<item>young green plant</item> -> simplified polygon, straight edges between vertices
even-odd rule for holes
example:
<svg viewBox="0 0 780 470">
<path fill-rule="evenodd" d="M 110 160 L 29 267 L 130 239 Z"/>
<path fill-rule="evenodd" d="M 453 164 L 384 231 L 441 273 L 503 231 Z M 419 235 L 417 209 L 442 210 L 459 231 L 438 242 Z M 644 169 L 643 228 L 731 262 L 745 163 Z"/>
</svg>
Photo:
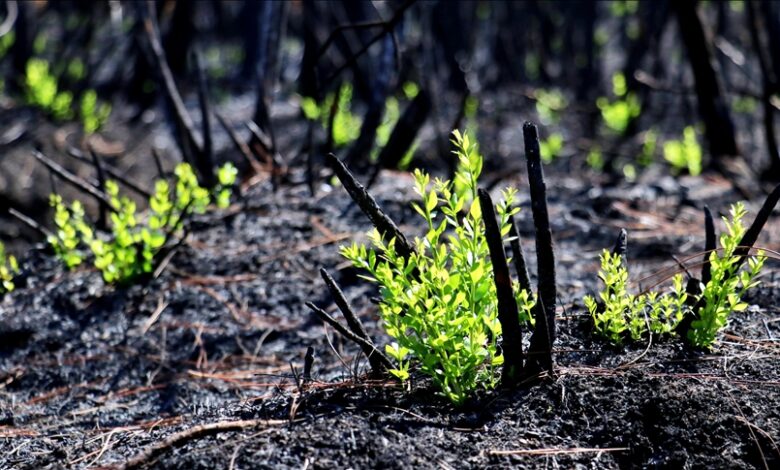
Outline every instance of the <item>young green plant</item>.
<svg viewBox="0 0 780 470">
<path fill-rule="evenodd" d="M 127 284 L 153 271 L 156 258 L 176 233 L 182 230 L 184 222 L 190 215 L 204 212 L 209 203 L 214 202 L 220 207 L 226 207 L 229 203 L 231 189 L 238 171 L 229 163 L 218 170 L 218 185 L 211 190 L 199 186 L 196 176 L 190 164 L 182 163 L 175 168 L 176 183 L 173 187 L 165 180 L 158 180 L 155 185 L 155 191 L 149 201 L 150 210 L 146 222 L 139 222 L 136 212 L 136 204 L 127 197 L 119 195 L 119 186 L 113 181 L 106 181 L 106 192 L 115 211 L 111 214 L 110 234 L 102 236 L 85 221 L 84 208 L 80 201 L 75 201 L 67 208 L 59 195 L 51 195 L 51 203 L 55 210 L 55 223 L 58 231 L 48 239 L 59 258 L 70 268 L 80 265 L 86 258 L 83 247 L 88 248 L 94 258 L 94 266 L 99 269 L 107 283 Z"/>
<path fill-rule="evenodd" d="M 6 253 L 5 246 L 0 241 L 0 297 L 6 293 L 13 291 L 15 287 L 14 280 L 15 275 L 18 273 L 19 269 L 18 263 L 15 257 Z"/>
<path fill-rule="evenodd" d="M 425 235 L 414 240 L 415 251 L 406 260 L 395 251 L 395 240 L 384 240 L 376 230 L 369 234 L 372 248 L 356 244 L 340 248 L 342 255 L 369 274 L 365 278 L 379 285 L 382 299 L 379 308 L 385 329 L 394 342 L 386 347 L 387 354 L 398 363 L 391 373 L 402 380 L 409 379 L 411 363 L 419 364 L 420 370 L 431 378 L 443 395 L 456 404 L 462 404 L 476 387 L 493 388 L 499 379 L 494 369 L 504 361 L 497 348 L 497 340 L 502 331 L 497 316 L 497 300 L 480 206 L 477 200 L 477 181 L 482 169 L 482 160 L 475 142 L 455 131 L 453 140 L 460 165 L 453 181 L 435 180 L 432 185 L 428 174 L 415 171 L 415 188 L 423 201 L 413 206 L 424 220 L 427 228 Z M 506 189 L 503 202 L 497 208 L 502 235 L 509 233 L 509 216 L 517 211 L 512 208 L 515 192 Z M 515 294 L 522 321 L 529 321 L 534 302 L 531 294 L 515 286 Z"/>
</svg>

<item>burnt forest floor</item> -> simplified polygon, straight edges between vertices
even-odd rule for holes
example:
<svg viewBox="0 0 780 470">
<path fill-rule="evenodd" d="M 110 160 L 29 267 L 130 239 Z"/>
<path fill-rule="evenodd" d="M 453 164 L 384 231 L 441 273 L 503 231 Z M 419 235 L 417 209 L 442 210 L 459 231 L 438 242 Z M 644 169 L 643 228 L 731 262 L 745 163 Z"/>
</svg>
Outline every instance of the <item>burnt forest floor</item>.
<svg viewBox="0 0 780 470">
<path fill-rule="evenodd" d="M 188 240 L 158 280 L 121 289 L 104 285 L 98 272 L 87 268 L 69 272 L 40 248 L 25 255 L 19 287 L 0 302 L 0 468 L 89 468 L 116 465 L 182 431 L 219 422 L 246 420 L 246 428 L 190 439 L 146 460 L 152 468 L 434 468 L 504 467 L 623 468 L 646 467 L 736 468 L 780 466 L 780 284 L 777 260 L 768 260 L 760 287 L 749 294 L 750 309 L 734 316 L 710 353 L 692 352 L 675 339 L 615 349 L 593 337 L 581 297 L 597 290 L 598 251 L 612 245 L 620 227 L 629 228 L 629 265 L 633 280 L 675 264 L 671 256 L 697 253 L 703 245 L 703 203 L 723 214 L 739 197 L 721 177 L 682 178 L 660 177 L 601 190 L 553 169 L 546 177 L 556 251 L 559 291 L 556 379 L 524 390 L 482 393 L 459 409 L 434 394 L 426 380 L 416 376 L 408 385 L 364 380 L 367 365 L 354 345 L 346 343 L 305 308 L 305 300 L 336 310 L 317 272 L 322 266 L 333 272 L 374 339 L 382 345 L 387 341 L 377 324 L 376 310 L 369 300 L 376 291 L 339 257 L 337 245 L 364 238 L 370 225 L 341 188 L 323 186 L 313 199 L 303 185 L 272 192 L 268 181 L 255 185 L 231 208 L 198 217 Z M 414 197 L 410 176 L 386 171 L 371 192 L 406 233 L 414 234 L 419 220 L 408 204 Z M 522 170 L 504 182 L 519 188 L 521 234 L 532 274 L 535 270 L 529 199 Z M 311 345 L 316 352 L 311 382 L 299 388 L 292 371 L 302 371 L 305 350 Z M 780 250 L 780 220 L 772 216 L 757 245 Z M 754 216 L 762 200 L 747 203 Z"/>
</svg>

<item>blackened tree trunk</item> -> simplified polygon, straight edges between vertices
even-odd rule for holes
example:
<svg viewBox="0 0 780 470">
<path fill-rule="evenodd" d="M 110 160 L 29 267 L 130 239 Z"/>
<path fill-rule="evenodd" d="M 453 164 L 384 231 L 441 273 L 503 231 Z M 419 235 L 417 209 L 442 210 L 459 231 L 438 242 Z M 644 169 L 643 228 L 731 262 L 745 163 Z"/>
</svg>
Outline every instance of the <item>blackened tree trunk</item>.
<svg viewBox="0 0 780 470">
<path fill-rule="evenodd" d="M 172 16 L 169 29 L 163 41 L 163 45 L 168 63 L 174 76 L 180 77 L 186 74 L 187 68 L 187 59 L 191 45 L 196 33 L 194 22 L 194 15 L 197 2 L 187 1 L 177 1 Z"/>
<path fill-rule="evenodd" d="M 739 155 L 739 150 L 737 146 L 734 127 L 714 64 L 711 43 L 705 32 L 702 22 L 696 11 L 697 1 L 673 1 L 671 3 L 679 24 L 680 31 L 694 75 L 699 114 L 705 125 L 706 137 L 713 160 L 710 164 L 719 168 L 723 159 Z"/>
<path fill-rule="evenodd" d="M 762 77 L 763 121 L 770 163 L 764 174 L 767 179 L 780 180 L 780 155 L 775 134 L 774 113 L 771 101 L 773 91 L 776 87 L 777 78 L 770 62 L 769 54 L 760 36 L 763 31 L 767 30 L 766 25 L 767 18 L 761 19 L 756 13 L 756 7 L 753 1 L 747 1 L 746 5 L 748 25 L 754 50 L 757 55 Z"/>
</svg>

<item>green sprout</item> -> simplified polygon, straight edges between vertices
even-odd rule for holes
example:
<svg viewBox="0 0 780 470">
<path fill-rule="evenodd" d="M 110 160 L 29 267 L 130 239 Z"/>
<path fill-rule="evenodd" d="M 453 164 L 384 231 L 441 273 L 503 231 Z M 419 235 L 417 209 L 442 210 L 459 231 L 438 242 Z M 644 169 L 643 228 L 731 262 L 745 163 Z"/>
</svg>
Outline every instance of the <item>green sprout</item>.
<svg viewBox="0 0 780 470">
<path fill-rule="evenodd" d="M 56 77 L 51 73 L 49 63 L 43 59 L 31 58 L 26 65 L 25 86 L 25 96 L 27 103 L 43 110 L 57 120 L 68 120 L 74 118 L 74 98 L 72 93 L 66 90 L 60 90 Z M 111 111 L 111 106 L 107 103 L 99 102 L 95 90 L 87 89 L 81 96 L 79 104 L 79 117 L 87 134 L 95 133 L 106 121 Z M 83 62 L 75 60 L 68 65 L 67 73 L 76 77 L 84 76 Z"/>
<path fill-rule="evenodd" d="M 87 134 L 91 134 L 100 129 L 107 120 L 111 112 L 111 104 L 102 102 L 98 104 L 97 93 L 91 89 L 84 92 L 81 98 L 80 111 L 81 119 L 83 124 L 84 130 Z"/>
<path fill-rule="evenodd" d="M 639 340 L 650 332 L 657 334 L 669 333 L 683 317 L 687 295 L 684 288 L 682 275 L 678 274 L 673 277 L 673 291 L 660 296 L 655 292 L 644 294 L 632 294 L 628 292 L 628 272 L 620 255 L 604 250 L 600 257 L 601 268 L 598 276 L 604 284 L 604 289 L 599 294 L 601 305 L 594 297 L 586 296 L 584 302 L 593 319 L 595 330 L 598 334 L 614 344 L 621 345 L 626 339 Z"/>
<path fill-rule="evenodd" d="M 540 142 L 540 154 L 542 161 L 546 164 L 551 163 L 560 153 L 563 147 L 563 136 L 559 133 L 551 133 L 548 137 Z"/>
<path fill-rule="evenodd" d="M 6 293 L 13 291 L 15 287 L 14 280 L 15 275 L 19 272 L 19 267 L 16 258 L 12 255 L 8 255 L 5 250 L 5 246 L 0 241 L 0 297 Z"/>
<path fill-rule="evenodd" d="M 684 130 L 682 140 L 671 140 L 664 143 L 663 148 L 664 157 L 672 166 L 675 173 L 686 171 L 692 176 L 696 176 L 700 174 L 702 170 L 702 149 L 698 142 L 695 130 L 693 126 L 687 126 Z"/>
<path fill-rule="evenodd" d="M 616 98 L 611 101 L 605 97 L 599 97 L 596 103 L 601 113 L 602 118 L 606 126 L 611 130 L 619 134 L 623 134 L 627 129 L 632 120 L 639 116 L 641 112 L 641 105 L 637 96 L 633 93 L 627 91 L 627 86 L 625 76 L 621 73 L 617 73 L 612 76 L 613 88 L 613 93 Z"/>
<path fill-rule="evenodd" d="M 176 183 L 172 187 L 167 180 L 162 179 L 155 182 L 155 190 L 149 201 L 150 210 L 146 221 L 140 221 L 136 213 L 136 204 L 127 197 L 119 195 L 119 186 L 113 181 L 106 181 L 105 189 L 114 210 L 110 217 L 110 233 L 104 237 L 85 222 L 84 207 L 79 201 L 74 201 L 69 208 L 63 202 L 61 197 L 55 194 L 51 195 L 51 203 L 55 210 L 56 234 L 49 237 L 49 242 L 53 247 L 57 256 L 71 269 L 81 264 L 87 256 L 81 249 L 87 247 L 94 258 L 94 266 L 100 271 L 106 283 L 128 284 L 154 270 L 156 258 L 183 227 L 185 221 L 190 215 L 204 212 L 209 203 L 214 202 L 220 207 L 227 207 L 237 171 L 233 165 L 227 164 L 218 170 L 218 185 L 210 191 L 200 186 L 190 164 L 182 163 L 175 168 Z"/>
<path fill-rule="evenodd" d="M 415 174 L 416 190 L 423 200 L 413 208 L 425 219 L 427 230 L 424 236 L 415 239 L 415 252 L 406 260 L 397 253 L 394 239 L 386 240 L 375 230 L 369 234 L 372 248 L 356 244 L 341 247 L 341 254 L 359 268 L 369 272 L 364 278 L 379 285 L 382 299 L 379 308 L 386 332 L 394 341 L 386 347 L 386 352 L 398 365 L 390 372 L 402 381 L 409 378 L 411 364 L 418 364 L 422 372 L 430 377 L 443 395 L 456 404 L 462 404 L 476 387 L 493 388 L 499 381 L 494 369 L 504 361 L 496 345 L 502 328 L 498 320 L 496 291 L 480 207 L 476 198 L 477 180 L 482 168 L 482 160 L 475 142 L 455 130 L 453 140 L 460 165 L 453 182 L 436 179 L 431 186 L 430 176 L 418 170 Z M 515 194 L 514 190 L 504 190 L 504 202 L 497 206 L 502 236 L 509 233 L 509 216 L 517 212 L 512 206 Z M 533 295 L 514 285 L 521 321 L 529 322 L 535 300 Z"/>
<path fill-rule="evenodd" d="M 720 238 L 721 249 L 710 252 L 711 278 L 702 288 L 702 293 L 690 299 L 684 287 L 682 274 L 678 273 L 672 278 L 672 288 L 664 293 L 652 292 L 635 295 L 628 292 L 628 272 L 620 256 L 604 250 L 600 256 L 601 266 L 599 276 L 605 287 L 599 294 L 600 302 L 590 296 L 584 297 L 584 302 L 593 319 L 596 333 L 615 344 L 620 345 L 627 339 L 635 341 L 650 333 L 658 335 L 673 334 L 679 322 L 687 315 L 696 315 L 687 334 L 688 341 L 696 347 L 711 348 L 718 333 L 726 326 L 730 313 L 746 310 L 747 304 L 741 299 L 748 290 L 759 284 L 756 279 L 767 258 L 760 249 L 756 255 L 747 258 L 747 266 L 742 268 L 737 253 L 738 245 L 746 230 L 742 220 L 747 212 L 741 202 L 730 207 L 730 218 L 723 218 L 727 230 Z M 695 313 L 691 305 L 701 305 Z"/>
<path fill-rule="evenodd" d="M 717 334 L 726 324 L 730 313 L 744 311 L 748 305 L 741 300 L 746 291 L 758 285 L 757 277 L 766 259 L 762 251 L 758 251 L 757 255 L 748 257 L 746 269 L 740 269 L 740 257 L 735 254 L 746 229 L 742 220 L 747 211 L 741 202 L 730 207 L 730 218 L 723 217 L 727 232 L 720 236 L 721 250 L 712 251 L 709 256 L 711 268 L 711 280 L 704 286 L 703 291 L 698 300 L 703 300 L 703 307 L 699 310 L 697 319 L 692 322 L 687 338 L 695 347 L 709 348 L 714 342 Z"/>
<path fill-rule="evenodd" d="M 562 92 L 556 89 L 547 90 L 543 89 L 538 89 L 534 91 L 533 95 L 536 100 L 535 108 L 540 119 L 543 123 L 550 124 L 558 123 L 562 112 L 568 107 L 568 103 Z"/>
<path fill-rule="evenodd" d="M 334 99 L 337 99 L 336 107 L 337 105 L 336 113 L 333 120 L 333 142 L 336 147 L 342 147 L 357 139 L 360 133 L 361 119 L 351 111 L 352 89 L 352 85 L 348 83 L 343 83 L 339 89 L 337 98 L 333 93 L 329 93 L 321 103 L 310 97 L 304 97 L 301 101 L 301 109 L 305 117 L 310 120 L 319 120 L 323 127 L 327 128 L 331 108 Z"/>
<path fill-rule="evenodd" d="M 73 97 L 70 92 L 58 90 L 57 79 L 51 74 L 48 62 L 42 59 L 33 58 L 29 60 L 26 66 L 25 85 L 25 95 L 28 103 L 35 106 L 39 107 L 52 115 L 55 119 L 63 120 L 72 118 L 73 114 L 71 107 Z"/>
</svg>

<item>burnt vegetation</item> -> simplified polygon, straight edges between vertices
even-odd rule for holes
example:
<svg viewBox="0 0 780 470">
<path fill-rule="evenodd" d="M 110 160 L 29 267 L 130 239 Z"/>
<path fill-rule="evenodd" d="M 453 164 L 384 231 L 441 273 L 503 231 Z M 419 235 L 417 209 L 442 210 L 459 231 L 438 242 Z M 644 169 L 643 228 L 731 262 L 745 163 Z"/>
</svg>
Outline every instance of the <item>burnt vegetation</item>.
<svg viewBox="0 0 780 470">
<path fill-rule="evenodd" d="M 780 112 L 780 3 L 764 1 L 414 1 L 38 1 L 3 0 L 0 10 L 0 468 L 216 468 L 587 466 L 612 468 L 681 467 L 776 468 L 780 462 L 780 282 L 776 275 L 780 249 L 780 161 L 775 114 Z"/>
</svg>

